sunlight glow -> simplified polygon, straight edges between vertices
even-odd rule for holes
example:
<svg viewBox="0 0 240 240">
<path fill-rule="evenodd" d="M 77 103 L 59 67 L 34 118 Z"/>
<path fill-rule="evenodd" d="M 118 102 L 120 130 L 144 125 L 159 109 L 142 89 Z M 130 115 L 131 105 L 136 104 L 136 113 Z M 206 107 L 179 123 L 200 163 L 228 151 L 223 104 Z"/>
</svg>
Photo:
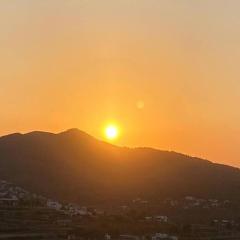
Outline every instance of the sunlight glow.
<svg viewBox="0 0 240 240">
<path fill-rule="evenodd" d="M 112 140 L 117 138 L 119 134 L 119 132 L 118 128 L 114 125 L 108 125 L 105 130 L 105 134 L 107 139 Z"/>
</svg>

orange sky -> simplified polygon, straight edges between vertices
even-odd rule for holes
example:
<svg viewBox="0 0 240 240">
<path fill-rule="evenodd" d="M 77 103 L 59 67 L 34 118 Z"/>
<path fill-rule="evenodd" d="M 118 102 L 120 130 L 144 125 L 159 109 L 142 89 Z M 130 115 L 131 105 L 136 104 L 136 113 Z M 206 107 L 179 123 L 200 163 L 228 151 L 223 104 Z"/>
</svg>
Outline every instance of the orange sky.
<svg viewBox="0 0 240 240">
<path fill-rule="evenodd" d="M 116 144 L 130 146 L 149 146 L 181 152 L 210 159 L 217 162 L 240 166 L 240 125 L 240 112 L 237 107 L 240 100 L 240 74 L 239 70 L 240 54 L 240 2 L 236 0 L 229 1 L 221 0 L 203 1 L 179 0 L 174 1 L 156 0 L 123 0 L 119 1 L 105 0 L 35 0 L 2 0 L 0 4 L 0 70 L 0 135 L 15 132 L 23 132 L 38 130 L 58 132 L 69 128 L 76 127 L 102 139 L 102 127 L 109 121 L 117 122 L 123 131 Z M 139 101 L 144 102 L 144 108 L 136 107 Z"/>
</svg>

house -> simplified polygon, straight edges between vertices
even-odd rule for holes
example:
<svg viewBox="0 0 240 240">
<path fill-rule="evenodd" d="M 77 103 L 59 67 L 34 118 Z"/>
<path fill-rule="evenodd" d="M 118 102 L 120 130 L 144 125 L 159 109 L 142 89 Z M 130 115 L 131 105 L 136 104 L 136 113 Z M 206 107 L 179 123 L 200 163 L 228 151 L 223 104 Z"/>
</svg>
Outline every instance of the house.
<svg viewBox="0 0 240 240">
<path fill-rule="evenodd" d="M 167 234 L 161 233 L 156 233 L 153 237 L 152 235 L 152 240 L 178 240 L 178 237 L 175 236 L 171 236 Z"/>
<path fill-rule="evenodd" d="M 107 240 L 111 240 L 111 236 L 109 234 L 105 234 L 104 239 Z"/>
<path fill-rule="evenodd" d="M 186 195 L 185 200 L 190 201 L 196 200 L 195 199 L 195 198 L 191 196 L 187 196 Z"/>
<path fill-rule="evenodd" d="M 59 203 L 55 201 L 49 200 L 47 202 L 47 207 L 52 208 L 50 209 L 60 210 L 62 208 L 62 204 Z"/>
<path fill-rule="evenodd" d="M 159 222 L 166 222 L 164 223 L 168 222 L 168 217 L 166 216 L 155 216 L 155 220 Z"/>
</svg>

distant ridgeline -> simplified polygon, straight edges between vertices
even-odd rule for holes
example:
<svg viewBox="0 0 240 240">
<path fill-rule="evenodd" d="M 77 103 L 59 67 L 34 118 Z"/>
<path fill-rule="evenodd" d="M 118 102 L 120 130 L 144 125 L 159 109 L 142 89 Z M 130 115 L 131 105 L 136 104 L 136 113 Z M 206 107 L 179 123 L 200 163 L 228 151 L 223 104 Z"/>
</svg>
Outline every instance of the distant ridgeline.
<svg viewBox="0 0 240 240">
<path fill-rule="evenodd" d="M 144 148 L 138 148 L 132 149 L 119 147 L 100 141 L 77 129 L 73 129 L 57 134 L 42 132 L 34 132 L 26 134 L 14 134 L 6 136 L 0 138 L 0 177 L 39 195 L 58 200 L 83 204 L 95 204 L 124 202 L 137 197 L 149 200 L 171 197 L 175 199 L 187 196 L 194 196 L 199 198 L 228 199 L 240 199 L 240 173 L 239 169 L 228 166 L 213 163 L 209 161 L 191 157 L 177 153 Z"/>
</svg>

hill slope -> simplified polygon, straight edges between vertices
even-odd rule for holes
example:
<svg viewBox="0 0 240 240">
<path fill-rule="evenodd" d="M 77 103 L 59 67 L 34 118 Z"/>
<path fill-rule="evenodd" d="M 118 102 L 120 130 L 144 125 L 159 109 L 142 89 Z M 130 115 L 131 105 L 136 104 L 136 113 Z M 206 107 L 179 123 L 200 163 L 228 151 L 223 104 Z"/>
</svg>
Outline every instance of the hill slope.
<svg viewBox="0 0 240 240">
<path fill-rule="evenodd" d="M 145 198 L 178 197 L 192 195 L 200 197 L 234 199 L 240 199 L 240 173 L 239 169 L 196 158 L 189 157 L 178 153 L 162 151 L 146 148 L 139 148 L 133 149 L 117 147 L 104 142 L 99 141 L 83 132 L 76 129 L 72 129 L 62 133 L 56 134 L 41 132 L 34 132 L 26 134 L 14 134 L 5 136 L 0 138 L 0 178 L 14 183 L 27 189 L 52 198 L 81 203 L 100 203 L 106 201 L 122 201 L 140 196 Z"/>
</svg>

